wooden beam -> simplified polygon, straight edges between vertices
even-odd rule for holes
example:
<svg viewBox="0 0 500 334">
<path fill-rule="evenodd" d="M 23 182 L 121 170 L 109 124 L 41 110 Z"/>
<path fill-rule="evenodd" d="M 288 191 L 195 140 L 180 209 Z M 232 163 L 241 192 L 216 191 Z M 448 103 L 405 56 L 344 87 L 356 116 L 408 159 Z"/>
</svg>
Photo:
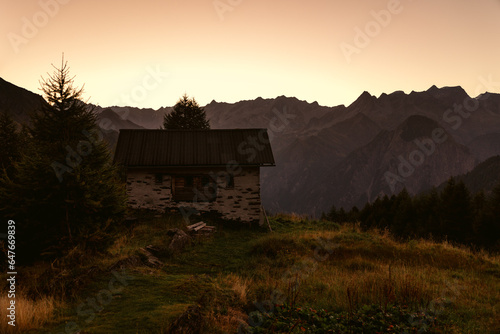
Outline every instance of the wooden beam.
<svg viewBox="0 0 500 334">
<path fill-rule="evenodd" d="M 198 231 L 204 228 L 205 226 L 206 228 L 206 223 L 201 222 L 203 223 L 202 224 L 198 226 L 193 228 L 192 230 L 194 231 Z"/>
<path fill-rule="evenodd" d="M 187 227 L 188 230 L 192 230 L 197 227 L 201 225 L 205 225 L 203 226 L 207 225 L 202 221 L 199 222 L 188 226 Z"/>
<path fill-rule="evenodd" d="M 273 232 L 268 219 L 266 212 L 262 205 L 261 206 L 261 210 L 263 211 L 265 218 L 267 222 L 268 227 L 270 232 Z"/>
</svg>

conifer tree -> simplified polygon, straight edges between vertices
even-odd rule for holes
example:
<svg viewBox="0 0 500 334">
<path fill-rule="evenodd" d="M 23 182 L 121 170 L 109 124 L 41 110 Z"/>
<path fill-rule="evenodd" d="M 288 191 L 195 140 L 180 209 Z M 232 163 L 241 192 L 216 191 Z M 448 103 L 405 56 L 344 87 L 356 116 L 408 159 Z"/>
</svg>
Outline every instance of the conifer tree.
<svg viewBox="0 0 500 334">
<path fill-rule="evenodd" d="M 342 207 L 338 210 L 337 215 L 337 219 L 339 223 L 343 223 L 347 222 L 347 215 L 345 209 Z"/>
<path fill-rule="evenodd" d="M 441 211 L 442 233 L 448 236 L 450 240 L 456 241 L 462 243 L 469 242 L 472 234 L 473 218 L 473 211 L 470 193 L 463 182 L 464 181 L 457 182 L 452 178 L 450 178 L 441 194 Z"/>
<path fill-rule="evenodd" d="M 500 253 L 500 181 L 497 186 L 493 190 L 491 195 L 486 204 L 484 208 L 484 214 L 479 235 L 480 239 L 484 245 Z"/>
<path fill-rule="evenodd" d="M 480 244 L 486 244 L 485 235 L 485 228 L 487 217 L 487 198 L 485 193 L 482 189 L 481 191 L 475 194 L 472 199 L 473 215 L 473 226 L 472 226 L 474 237 L 474 243 L 479 245 Z"/>
<path fill-rule="evenodd" d="M 0 113 L 0 171 L 5 170 L 9 174 L 13 173 L 12 168 L 13 162 L 18 160 L 20 157 L 20 152 L 21 148 L 20 144 L 21 140 L 21 137 L 16 128 L 16 125 L 11 117 L 6 111 Z"/>
<path fill-rule="evenodd" d="M 393 210 L 394 214 L 393 223 L 391 227 L 392 231 L 398 236 L 409 236 L 415 234 L 414 214 L 413 199 L 409 194 L 406 188 L 402 188 L 404 189 L 396 196 L 396 199 L 393 205 Z"/>
<path fill-rule="evenodd" d="M 500 222 L 500 181 L 495 187 L 492 192 L 492 195 L 490 201 L 490 206 L 492 215 L 494 219 L 498 222 Z"/>
<path fill-rule="evenodd" d="M 210 129 L 209 121 L 206 118 L 206 114 L 203 108 L 200 107 L 194 98 L 190 98 L 185 94 L 175 105 L 171 113 L 165 115 L 163 125 L 165 130 L 184 129 Z"/>
<path fill-rule="evenodd" d="M 338 219 L 338 215 L 337 210 L 335 205 L 332 205 L 331 209 L 329 211 L 327 216 L 329 221 L 335 222 L 339 222 Z"/>
<path fill-rule="evenodd" d="M 429 192 L 418 197 L 418 203 L 417 216 L 421 224 L 419 235 L 423 237 L 427 237 L 431 236 L 439 239 L 443 236 L 441 228 L 440 211 L 440 201 L 439 194 L 436 188 L 434 186 Z"/>
<path fill-rule="evenodd" d="M 348 221 L 354 223 L 358 222 L 359 218 L 359 215 L 360 211 L 357 206 L 353 206 L 349 212 L 348 217 Z"/>
<path fill-rule="evenodd" d="M 102 227 L 107 221 L 123 214 L 125 207 L 125 190 L 118 177 L 117 167 L 112 164 L 110 153 L 97 130 L 95 114 L 81 100 L 83 88 L 75 88 L 67 64 L 63 61 L 60 69 L 54 66 L 55 72 L 47 78 L 41 81 L 42 90 L 48 103 L 38 112 L 32 115 L 32 124 L 29 130 L 30 140 L 20 161 L 14 165 L 16 171 L 14 177 L 3 179 L 3 186 L 0 190 L 0 199 L 7 202 L 5 213 L 13 217 L 21 217 L 25 224 L 23 230 L 25 241 L 31 240 L 33 246 L 39 246 L 38 250 L 56 245 L 62 238 L 74 243 L 75 239 Z"/>
</svg>

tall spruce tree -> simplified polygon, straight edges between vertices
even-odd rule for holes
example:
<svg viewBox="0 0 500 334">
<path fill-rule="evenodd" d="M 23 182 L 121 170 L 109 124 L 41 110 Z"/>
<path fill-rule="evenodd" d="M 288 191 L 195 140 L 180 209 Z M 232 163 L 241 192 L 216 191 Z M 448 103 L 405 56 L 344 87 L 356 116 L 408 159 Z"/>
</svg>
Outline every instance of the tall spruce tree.
<svg viewBox="0 0 500 334">
<path fill-rule="evenodd" d="M 68 240 L 71 244 L 103 226 L 111 219 L 121 216 L 125 209 L 125 189 L 119 179 L 117 167 L 112 164 L 110 153 L 97 130 L 95 113 L 81 100 L 83 88 L 75 88 L 67 64 L 63 61 L 60 68 L 54 67 L 54 73 L 41 81 L 42 90 L 48 103 L 38 112 L 32 115 L 32 124 L 29 130 L 30 140 L 20 161 L 14 165 L 16 170 L 14 178 L 3 178 L 3 186 L 0 190 L 0 201 L 5 200 L 7 204 L 6 212 L 9 216 L 19 218 L 23 221 L 24 240 L 39 251 L 48 247 L 57 246 L 61 240 Z"/>
<path fill-rule="evenodd" d="M 406 188 L 403 189 L 396 197 L 394 202 L 393 202 L 391 211 L 394 212 L 393 222 L 391 226 L 391 229 L 395 235 L 401 237 L 414 234 L 414 226 L 413 222 L 414 218 L 414 212 L 413 199 L 410 195 Z"/>
<path fill-rule="evenodd" d="M 415 200 L 417 204 L 416 211 L 416 218 L 419 222 L 418 231 L 419 236 L 424 237 L 430 237 L 438 239 L 442 238 L 443 234 L 441 229 L 440 212 L 440 201 L 439 194 L 436 188 L 434 187 L 428 192 L 415 197 Z"/>
<path fill-rule="evenodd" d="M 6 112 L 4 111 L 0 113 L 0 170 L 4 170 L 10 175 L 13 171 L 13 162 L 17 161 L 20 157 L 21 145 L 21 137 L 13 120 L 11 116 Z"/>
<path fill-rule="evenodd" d="M 456 182 L 454 178 L 450 178 L 442 192 L 440 198 L 441 205 L 440 210 L 442 234 L 447 235 L 449 239 L 456 242 L 465 243 L 469 243 L 473 232 L 472 228 L 473 224 L 473 210 L 471 196 L 463 181 Z"/>
<path fill-rule="evenodd" d="M 174 106 L 172 112 L 164 116 L 164 121 L 163 123 L 164 129 L 170 130 L 179 129 L 210 129 L 209 121 L 206 118 L 206 114 L 203 108 L 201 108 L 194 98 L 190 98 L 185 94 Z"/>
<path fill-rule="evenodd" d="M 500 252 L 500 181 L 497 186 L 493 190 L 491 195 L 487 203 L 484 208 L 484 215 L 482 224 L 480 232 L 480 236 L 483 244 L 497 252 Z"/>
<path fill-rule="evenodd" d="M 327 219 L 334 222 L 338 222 L 338 213 L 335 205 L 332 205 L 332 206 L 327 215 L 326 214 Z"/>
</svg>

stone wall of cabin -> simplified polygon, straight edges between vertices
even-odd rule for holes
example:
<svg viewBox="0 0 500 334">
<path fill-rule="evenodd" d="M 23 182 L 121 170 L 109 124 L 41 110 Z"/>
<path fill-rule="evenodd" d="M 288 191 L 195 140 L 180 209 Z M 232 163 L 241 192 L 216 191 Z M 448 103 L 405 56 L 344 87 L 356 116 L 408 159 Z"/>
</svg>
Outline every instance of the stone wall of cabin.
<svg viewBox="0 0 500 334">
<path fill-rule="evenodd" d="M 225 179 L 223 170 L 204 170 L 200 169 L 194 170 L 190 170 L 184 173 L 178 170 L 163 170 L 129 169 L 127 173 L 127 192 L 129 199 L 128 203 L 130 207 L 141 209 L 149 209 L 162 212 L 169 209 L 181 207 L 191 207 L 201 211 L 219 211 L 225 219 L 239 220 L 246 222 L 259 221 L 261 201 L 260 194 L 260 171 L 259 167 L 245 167 L 234 174 L 234 187 L 229 189 L 225 187 Z M 209 174 L 217 174 L 217 196 L 214 202 L 204 202 L 200 201 L 190 202 L 177 202 L 172 200 L 172 176 L 176 174 L 182 174 L 198 173 Z M 160 173 L 163 177 L 162 183 L 157 183 L 156 175 Z"/>
</svg>

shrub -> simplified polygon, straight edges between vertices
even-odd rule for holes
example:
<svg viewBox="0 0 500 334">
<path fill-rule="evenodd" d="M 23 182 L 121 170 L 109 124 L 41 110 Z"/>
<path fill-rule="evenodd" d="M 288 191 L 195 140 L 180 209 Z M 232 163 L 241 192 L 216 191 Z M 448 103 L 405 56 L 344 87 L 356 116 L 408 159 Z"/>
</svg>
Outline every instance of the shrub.
<svg viewBox="0 0 500 334">
<path fill-rule="evenodd" d="M 415 312 L 405 306 L 395 305 L 390 305 L 386 310 L 377 305 L 366 305 L 355 312 L 329 312 L 323 309 L 317 310 L 310 308 L 298 308 L 285 304 L 283 305 L 276 305 L 273 312 L 263 314 L 263 323 L 260 327 L 252 328 L 252 333 L 289 333 L 298 328 L 299 332 L 310 333 L 411 333 L 419 333 L 424 332 L 431 333 L 435 333 L 439 326 L 437 319 L 433 313 Z"/>
</svg>

